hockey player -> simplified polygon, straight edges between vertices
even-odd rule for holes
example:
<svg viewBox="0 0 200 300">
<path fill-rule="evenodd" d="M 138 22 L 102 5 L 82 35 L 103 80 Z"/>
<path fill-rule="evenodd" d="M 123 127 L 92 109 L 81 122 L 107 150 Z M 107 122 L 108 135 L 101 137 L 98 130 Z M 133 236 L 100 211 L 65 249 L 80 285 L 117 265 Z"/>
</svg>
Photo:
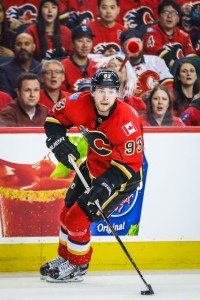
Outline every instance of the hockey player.
<svg viewBox="0 0 200 300">
<path fill-rule="evenodd" d="M 58 102 L 46 120 L 44 127 L 47 135 L 47 147 L 51 149 L 58 161 L 62 162 L 66 167 L 73 168 L 67 159 L 70 153 L 76 161 L 79 157 L 79 153 L 74 145 L 70 143 L 66 135 L 66 129 L 72 126 L 77 126 L 87 141 L 88 143 L 88 152 L 86 161 L 79 167 L 91 189 L 87 194 L 83 185 L 77 174 L 66 195 L 65 201 L 65 205 L 61 213 L 61 225 L 59 245 L 57 258 L 42 266 L 40 270 L 42 277 L 45 278 L 48 274 L 47 281 L 56 282 L 81 281 L 86 273 L 92 254 L 92 248 L 90 245 L 90 226 L 91 222 L 97 222 L 102 218 L 94 202 L 97 198 L 105 214 L 109 216 L 123 200 L 136 189 L 141 179 L 141 169 L 143 157 L 143 137 L 141 127 L 140 119 L 136 111 L 128 105 L 118 99 L 120 83 L 118 75 L 114 71 L 107 69 L 100 69 L 94 75 L 91 82 L 91 92 L 76 93 Z"/>
</svg>

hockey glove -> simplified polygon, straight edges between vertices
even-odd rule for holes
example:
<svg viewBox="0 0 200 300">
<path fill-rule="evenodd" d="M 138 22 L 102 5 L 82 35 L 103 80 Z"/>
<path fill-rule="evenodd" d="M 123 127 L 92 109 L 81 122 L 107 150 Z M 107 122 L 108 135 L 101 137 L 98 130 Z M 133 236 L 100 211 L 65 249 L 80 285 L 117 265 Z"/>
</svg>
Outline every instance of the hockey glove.
<svg viewBox="0 0 200 300">
<path fill-rule="evenodd" d="M 57 160 L 67 167 L 71 169 L 73 169 L 73 167 L 70 163 L 68 159 L 69 154 L 71 154 L 73 157 L 75 161 L 80 158 L 80 155 L 78 151 L 77 150 L 76 146 L 71 143 L 66 136 L 55 135 L 48 138 L 47 137 L 46 143 L 47 147 L 53 152 Z"/>
<path fill-rule="evenodd" d="M 102 206 L 105 201 L 109 198 L 113 190 L 113 187 L 109 180 L 101 177 L 98 178 L 93 180 L 91 189 L 89 193 L 87 194 L 86 192 L 81 195 L 78 199 L 78 204 L 88 216 L 90 221 L 93 222 L 97 222 L 100 220 L 98 215 L 97 217 L 98 208 L 94 202 L 98 199 L 101 206 Z"/>
<path fill-rule="evenodd" d="M 92 205 L 96 204 L 94 202 L 98 199 L 102 205 L 108 198 L 109 198 L 113 190 L 113 187 L 109 180 L 101 177 L 98 178 L 93 180 L 91 189 L 89 193 L 85 193 L 79 197 L 84 203 L 84 204 L 88 205 L 92 204 Z"/>
</svg>

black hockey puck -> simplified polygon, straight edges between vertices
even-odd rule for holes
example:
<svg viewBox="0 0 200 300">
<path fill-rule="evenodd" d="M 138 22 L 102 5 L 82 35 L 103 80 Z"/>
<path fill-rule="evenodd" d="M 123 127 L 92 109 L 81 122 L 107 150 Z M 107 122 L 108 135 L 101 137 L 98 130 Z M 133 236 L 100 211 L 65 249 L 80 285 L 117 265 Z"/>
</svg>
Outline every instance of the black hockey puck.
<svg viewBox="0 0 200 300">
<path fill-rule="evenodd" d="M 154 293 L 154 292 L 150 284 L 148 284 L 148 290 L 142 291 L 141 290 L 141 295 L 153 295 Z"/>
</svg>

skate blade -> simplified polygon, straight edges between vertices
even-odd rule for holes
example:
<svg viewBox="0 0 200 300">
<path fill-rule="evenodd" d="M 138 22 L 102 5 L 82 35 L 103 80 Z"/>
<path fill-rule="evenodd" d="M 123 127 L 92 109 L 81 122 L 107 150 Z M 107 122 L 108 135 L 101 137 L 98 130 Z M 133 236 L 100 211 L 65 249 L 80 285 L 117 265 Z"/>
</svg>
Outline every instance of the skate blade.
<svg viewBox="0 0 200 300">
<path fill-rule="evenodd" d="M 43 275 L 45 276 L 41 275 L 40 278 L 41 281 L 46 281 L 46 280 L 48 276 L 46 275 L 47 276 Z"/>
<path fill-rule="evenodd" d="M 84 280 L 83 276 L 76 276 L 72 278 L 60 279 L 54 279 L 49 276 L 46 278 L 47 283 L 48 282 L 55 283 L 61 283 L 76 282 L 80 282 Z"/>
</svg>

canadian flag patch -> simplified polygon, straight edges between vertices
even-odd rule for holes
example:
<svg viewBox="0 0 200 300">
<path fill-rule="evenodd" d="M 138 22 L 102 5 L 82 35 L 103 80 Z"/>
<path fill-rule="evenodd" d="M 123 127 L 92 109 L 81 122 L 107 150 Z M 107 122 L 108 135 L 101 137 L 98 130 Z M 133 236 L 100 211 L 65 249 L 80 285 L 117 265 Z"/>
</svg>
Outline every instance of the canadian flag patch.
<svg viewBox="0 0 200 300">
<path fill-rule="evenodd" d="M 122 126 L 123 131 L 125 132 L 126 136 L 128 136 L 137 131 L 137 130 L 134 125 L 132 121 L 126 124 L 127 125 Z"/>
</svg>

